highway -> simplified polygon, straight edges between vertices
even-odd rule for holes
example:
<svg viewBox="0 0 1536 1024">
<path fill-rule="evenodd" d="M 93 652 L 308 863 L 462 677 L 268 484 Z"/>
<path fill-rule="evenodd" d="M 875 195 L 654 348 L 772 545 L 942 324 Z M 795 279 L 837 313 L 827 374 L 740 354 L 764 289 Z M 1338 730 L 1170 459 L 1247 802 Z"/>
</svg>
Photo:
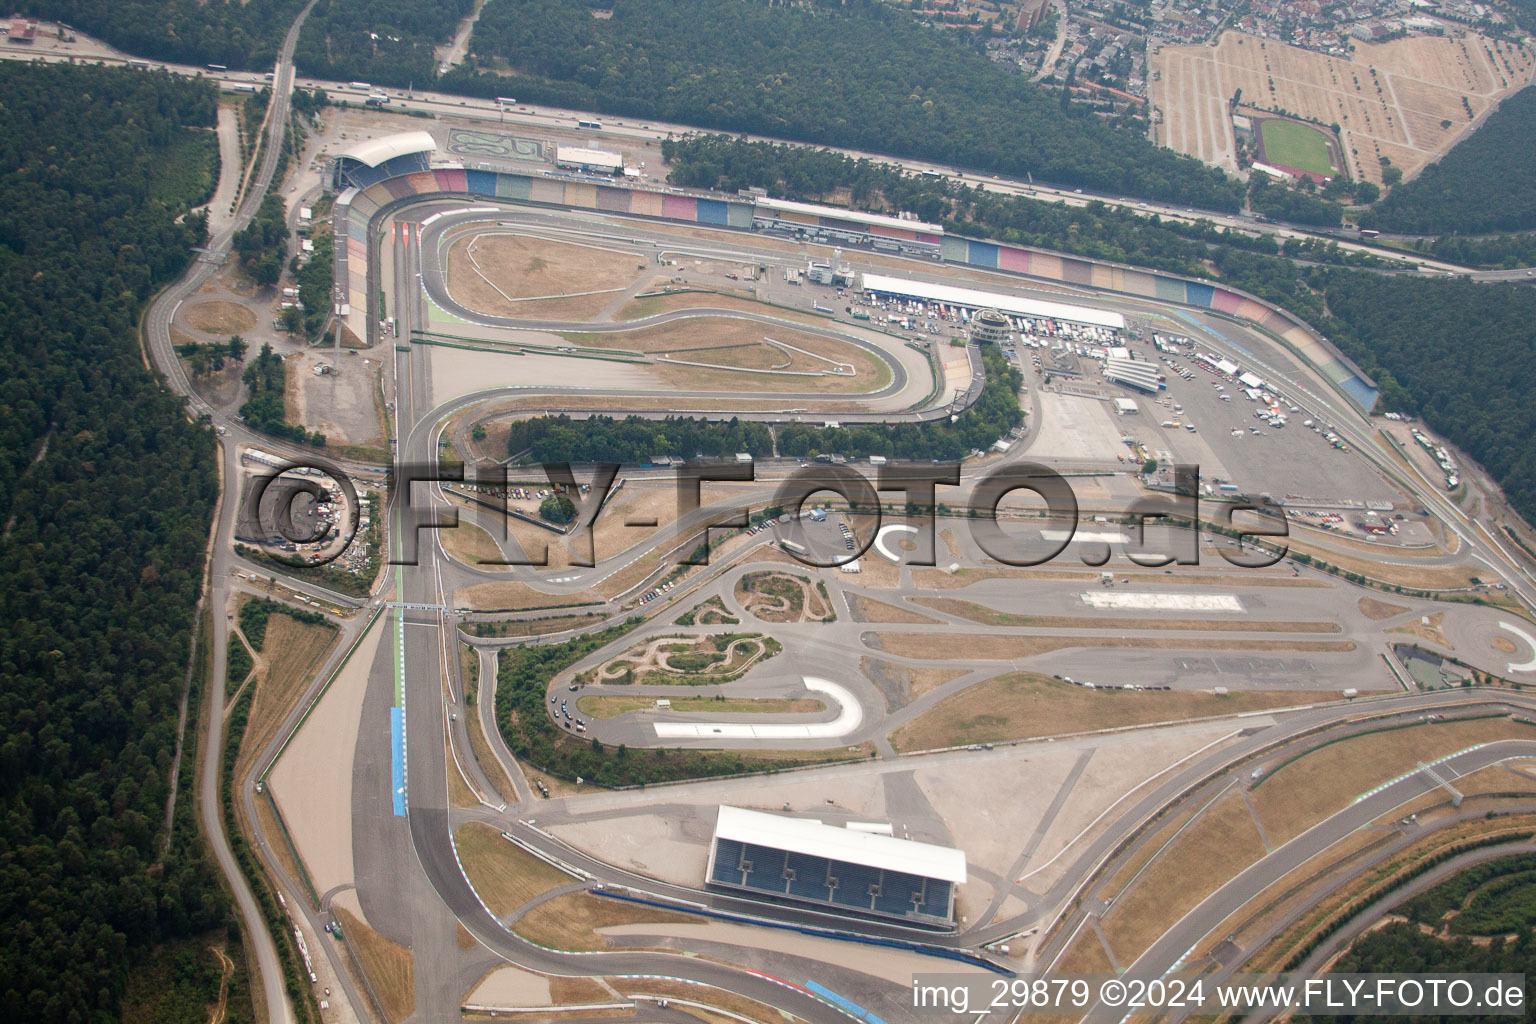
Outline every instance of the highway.
<svg viewBox="0 0 1536 1024">
<path fill-rule="evenodd" d="M 1225 213 L 1062 187 L 942 165 L 929 160 L 904 158 L 843 147 L 824 147 L 851 157 L 896 166 L 913 173 L 934 173 L 951 182 L 1071 206 L 1098 203 L 1141 216 L 1192 224 L 1205 221 L 1219 227 L 1257 236 L 1267 234 L 1282 240 L 1323 240 L 1336 243 L 1341 249 L 1399 262 L 1403 270 L 1433 274 L 1463 275 L 1483 282 L 1536 282 L 1536 269 L 1477 270 L 1356 240 L 1349 232 L 1318 232 L 1294 225 L 1260 221 L 1251 215 Z M 646 119 L 626 121 L 600 114 L 525 103 L 508 108 L 489 100 L 431 91 L 388 87 L 376 90 L 389 96 L 392 108 L 541 129 L 580 130 L 598 137 L 655 141 L 699 131 L 696 127 Z M 213 77 L 227 87 L 239 84 L 261 88 L 267 84 L 262 74 L 236 71 L 213 74 L 203 68 L 166 62 L 141 61 L 78 33 L 76 44 L 49 44 L 49 49 L 0 44 L 0 59 L 59 61 L 89 59 L 125 63 L 129 60 L 192 76 Z M 361 105 L 369 93 L 346 84 L 306 76 L 295 83 L 304 88 L 322 90 L 332 102 Z M 578 122 L 596 120 L 604 126 L 598 132 L 578 129 Z M 789 144 L 797 143 L 769 136 L 746 135 L 750 139 Z"/>
</svg>

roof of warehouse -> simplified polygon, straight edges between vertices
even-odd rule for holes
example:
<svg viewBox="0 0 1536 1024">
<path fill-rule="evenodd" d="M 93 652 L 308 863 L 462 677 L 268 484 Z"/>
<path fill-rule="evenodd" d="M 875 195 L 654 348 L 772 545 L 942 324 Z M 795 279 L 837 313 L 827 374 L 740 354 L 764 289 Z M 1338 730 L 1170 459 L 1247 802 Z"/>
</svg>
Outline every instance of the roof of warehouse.
<svg viewBox="0 0 1536 1024">
<path fill-rule="evenodd" d="M 760 197 L 754 200 L 756 206 L 774 210 L 826 217 L 876 226 L 881 226 L 938 235 L 943 234 L 943 227 L 939 225 L 847 209 Z"/>
<path fill-rule="evenodd" d="M 880 869 L 889 870 L 961 884 L 966 881 L 966 859 L 961 850 L 873 833 L 856 831 L 811 820 L 792 818 L 722 805 L 719 809 L 715 837 Z"/>
<path fill-rule="evenodd" d="M 437 145 L 431 134 L 424 131 L 417 131 L 392 135 L 360 143 L 342 152 L 339 156 L 351 159 L 371 167 L 376 167 L 393 158 L 407 154 L 433 151 Z"/>
<path fill-rule="evenodd" d="M 623 166 L 623 158 L 621 154 L 595 149 L 573 146 L 557 146 L 557 163 L 577 163 L 589 166 L 598 166 L 618 169 Z"/>
<path fill-rule="evenodd" d="M 862 278 L 865 290 L 893 294 L 969 307 L 989 307 L 1016 315 L 1056 319 L 1117 329 L 1125 328 L 1125 319 L 1119 313 L 1066 304 L 1022 298 L 1016 296 L 874 274 L 865 273 Z"/>
</svg>

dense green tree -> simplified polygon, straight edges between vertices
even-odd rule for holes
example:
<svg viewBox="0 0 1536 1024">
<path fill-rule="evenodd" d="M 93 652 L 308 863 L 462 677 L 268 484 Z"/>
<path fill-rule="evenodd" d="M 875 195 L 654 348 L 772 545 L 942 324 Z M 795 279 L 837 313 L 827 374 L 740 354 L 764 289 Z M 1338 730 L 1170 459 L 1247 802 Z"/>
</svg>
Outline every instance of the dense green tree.
<svg viewBox="0 0 1536 1024">
<path fill-rule="evenodd" d="M 209 85 L 175 77 L 92 66 L 38 65 L 0 61 L 0 352 L 0 620 L 0 888 L 0 1018 L 10 1021 L 107 1021 L 117 1018 L 129 978 L 165 941 L 224 926 L 229 916 L 216 871 L 203 855 L 184 787 L 171 835 L 164 827 L 178 712 L 217 481 L 211 433 L 186 422 L 182 403 L 164 391 L 142 362 L 136 329 L 147 298 L 187 266 L 191 247 L 204 242 L 205 222 L 161 197 L 167 176 L 191 180 L 168 162 L 189 125 L 205 132 L 215 121 L 216 95 Z"/>
<path fill-rule="evenodd" d="M 470 14 L 474 0 L 319 0 L 304 24 L 294 58 L 303 73 L 338 80 L 364 80 L 374 84 L 426 87 L 438 76 L 433 44 L 450 42 L 459 22 Z"/>
<path fill-rule="evenodd" d="M 1536 229 L 1536 160 L 1531 160 L 1533 140 L 1536 136 L 1536 88 L 1528 87 L 1506 99 L 1482 126 L 1411 182 L 1398 186 L 1361 220 L 1363 225 L 1383 230 L 1413 234 L 1480 233 Z"/>
</svg>

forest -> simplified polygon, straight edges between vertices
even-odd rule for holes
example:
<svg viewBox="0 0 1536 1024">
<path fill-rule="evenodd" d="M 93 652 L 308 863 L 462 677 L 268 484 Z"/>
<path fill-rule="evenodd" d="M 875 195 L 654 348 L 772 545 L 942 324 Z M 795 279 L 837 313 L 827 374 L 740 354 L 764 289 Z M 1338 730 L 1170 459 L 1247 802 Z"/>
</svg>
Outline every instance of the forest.
<svg viewBox="0 0 1536 1024">
<path fill-rule="evenodd" d="M 274 64 L 284 33 L 306 0 L 132 0 L 23 0 L 17 6 L 23 14 L 63 22 L 137 56 L 196 65 L 215 63 L 234 68 L 258 68 Z"/>
<path fill-rule="evenodd" d="M 165 826 L 172 760 L 211 516 L 218 489 L 212 433 L 185 420 L 182 402 L 166 392 L 142 362 L 136 328 L 148 297 L 182 270 L 206 233 L 201 217 L 178 219 L 208 196 L 194 187 L 174 196 L 166 181 L 200 181 L 167 163 L 184 134 L 213 126 L 217 99 L 211 86 L 170 76 L 91 66 L 0 64 L 0 274 L 0 551 L 0 878 L 0 1019 L 80 1022 L 116 1019 L 139 972 L 188 974 L 156 959 L 177 944 L 203 952 L 191 939 L 233 927 L 217 871 L 204 852 L 189 799 L 191 761 L 182 759 L 182 793 L 169 834 Z"/>
<path fill-rule="evenodd" d="M 1230 211 L 1242 201 L 1242 184 L 1197 161 L 1151 144 L 1137 126 L 1121 127 L 1062 103 L 1015 72 L 995 63 L 962 34 L 923 26 L 906 9 L 878 0 L 817 1 L 793 4 L 756 4 L 730 0 L 613 0 L 611 18 L 594 18 L 587 0 L 488 0 L 471 39 L 473 55 L 487 75 L 469 68 L 446 75 L 441 87 L 475 95 L 514 94 L 529 101 L 640 118 L 659 118 L 716 129 L 861 149 L 1097 190 Z"/>
<path fill-rule="evenodd" d="M 281 196 L 270 192 L 263 199 L 255 215 L 246 227 L 234 235 L 232 242 L 242 264 L 253 280 L 262 287 L 274 286 L 280 279 L 287 250 L 288 234 L 285 203 Z"/>
<path fill-rule="evenodd" d="M 1514 973 L 1527 975 L 1527 1004 L 1533 994 L 1530 985 L 1536 973 L 1536 857 L 1527 854 L 1502 857 L 1470 866 L 1402 905 L 1398 911 L 1408 920 L 1388 924 L 1360 936 L 1330 969 L 1337 972 L 1429 973 L 1436 972 Z M 1489 1016 L 1457 1016 L 1457 1021 L 1498 1021 L 1512 1018 Z M 1421 925 L 1449 932 L 1450 939 L 1423 933 Z M 1486 944 L 1474 942 L 1471 937 L 1492 936 Z"/>
<path fill-rule="evenodd" d="M 1528 520 L 1536 520 L 1536 453 L 1529 441 L 1536 429 L 1536 337 L 1530 326 L 1536 319 L 1536 288 L 1518 285 L 1487 285 L 1460 279 L 1425 281 L 1404 277 L 1338 273 L 1328 275 L 1325 288 L 1331 318 L 1317 325 L 1369 372 L 1379 366 L 1401 384 L 1407 399 L 1393 404 L 1422 417 L 1426 423 L 1472 456 L 1499 481 L 1512 505 Z"/>
<path fill-rule="evenodd" d="M 247 398 L 240 408 L 240 415 L 252 428 L 274 436 L 323 448 L 326 443 L 325 434 L 308 431 L 301 425 L 288 423 L 286 419 L 286 367 L 281 356 L 274 352 L 269 344 L 264 344 L 258 356 L 248 362 L 242 374 L 242 380 L 246 386 Z"/>
<path fill-rule="evenodd" d="M 295 50 L 295 63 L 303 74 L 340 81 L 363 80 L 378 85 L 429 87 L 438 75 L 432 44 L 451 41 L 458 23 L 471 12 L 474 0 L 432 0 L 424 3 L 407 0 L 320 0 L 307 18 Z"/>
<path fill-rule="evenodd" d="M 1528 87 L 1504 100 L 1498 109 L 1479 128 L 1437 162 L 1426 167 L 1416 179 L 1397 186 L 1360 220 L 1362 226 L 1386 231 L 1416 234 L 1475 234 L 1536 229 L 1536 161 L 1532 161 L 1532 140 L 1536 138 L 1536 88 Z"/>
</svg>

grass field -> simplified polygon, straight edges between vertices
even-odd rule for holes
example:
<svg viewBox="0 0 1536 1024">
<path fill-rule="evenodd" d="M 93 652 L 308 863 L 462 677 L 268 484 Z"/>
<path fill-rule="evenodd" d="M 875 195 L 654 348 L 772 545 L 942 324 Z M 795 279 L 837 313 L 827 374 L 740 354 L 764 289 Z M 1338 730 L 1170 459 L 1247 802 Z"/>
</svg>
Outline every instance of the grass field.
<svg viewBox="0 0 1536 1024">
<path fill-rule="evenodd" d="M 385 938 L 344 908 L 335 907 L 334 912 L 347 940 L 381 1005 L 385 1018 L 392 1024 L 398 1024 L 411 1014 L 415 1004 L 413 955 L 410 951 Z"/>
<path fill-rule="evenodd" d="M 1248 691 L 1219 695 L 1201 691 L 1155 691 L 1131 693 L 1089 690 L 1030 673 L 1016 673 L 987 680 L 942 701 L 893 733 L 890 740 L 897 750 L 924 750 L 974 743 L 1011 740 L 1268 709 L 1310 703 L 1318 694 L 1306 691 Z"/>
<path fill-rule="evenodd" d="M 467 823 L 455 832 L 454 841 L 466 874 L 480 897 L 495 914 L 504 915 L 549 890 L 578 880 L 520 849 L 490 826 L 479 823 Z"/>
<path fill-rule="evenodd" d="M 1330 160 L 1328 140 L 1319 129 L 1299 122 L 1279 119 L 1265 119 L 1260 124 L 1264 155 L 1267 163 L 1284 165 L 1327 176 L 1335 173 Z"/>
</svg>

